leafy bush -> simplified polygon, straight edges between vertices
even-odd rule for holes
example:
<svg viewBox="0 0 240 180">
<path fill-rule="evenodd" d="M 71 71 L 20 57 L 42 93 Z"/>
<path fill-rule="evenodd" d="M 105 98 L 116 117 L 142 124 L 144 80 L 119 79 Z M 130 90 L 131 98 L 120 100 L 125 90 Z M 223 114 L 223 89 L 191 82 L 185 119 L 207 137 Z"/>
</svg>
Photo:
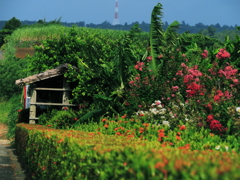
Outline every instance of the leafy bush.
<svg viewBox="0 0 240 180">
<path fill-rule="evenodd" d="M 78 114 L 74 111 L 66 107 L 63 107 L 63 109 L 61 111 L 54 109 L 49 112 L 43 114 L 39 116 L 38 123 L 38 124 L 43 125 L 47 125 L 50 127 L 52 127 L 58 129 L 65 129 L 72 128 L 76 121 L 78 121 Z"/>
</svg>

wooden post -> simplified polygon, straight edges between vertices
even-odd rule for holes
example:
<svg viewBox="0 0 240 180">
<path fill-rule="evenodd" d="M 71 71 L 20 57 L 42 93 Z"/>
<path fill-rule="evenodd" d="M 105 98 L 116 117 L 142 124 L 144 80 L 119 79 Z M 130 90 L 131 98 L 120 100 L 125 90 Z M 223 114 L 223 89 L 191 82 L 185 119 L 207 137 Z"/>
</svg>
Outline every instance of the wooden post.
<svg viewBox="0 0 240 180">
<path fill-rule="evenodd" d="M 63 77 L 63 89 L 65 89 L 65 91 L 63 91 L 62 102 L 62 104 L 69 104 L 70 93 L 69 89 L 70 89 L 69 83 L 67 82 L 66 78 Z"/>
<path fill-rule="evenodd" d="M 31 96 L 30 107 L 29 122 L 29 124 L 36 124 L 35 120 L 36 118 L 36 105 L 33 103 L 36 103 L 37 96 L 37 92 L 34 88 Z"/>
</svg>

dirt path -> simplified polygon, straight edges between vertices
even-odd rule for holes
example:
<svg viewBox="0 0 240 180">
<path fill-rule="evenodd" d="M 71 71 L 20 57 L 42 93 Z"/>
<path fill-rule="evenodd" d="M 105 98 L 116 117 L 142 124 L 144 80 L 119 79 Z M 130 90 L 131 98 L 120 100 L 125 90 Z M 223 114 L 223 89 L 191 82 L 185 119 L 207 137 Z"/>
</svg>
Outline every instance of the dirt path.
<svg viewBox="0 0 240 180">
<path fill-rule="evenodd" d="M 0 50 L 0 60 L 3 59 L 4 59 L 3 52 L 4 51 Z"/>
<path fill-rule="evenodd" d="M 0 140 L 7 139 L 6 137 L 7 131 L 8 133 L 8 129 L 7 125 L 3 124 L 0 124 Z"/>
</svg>

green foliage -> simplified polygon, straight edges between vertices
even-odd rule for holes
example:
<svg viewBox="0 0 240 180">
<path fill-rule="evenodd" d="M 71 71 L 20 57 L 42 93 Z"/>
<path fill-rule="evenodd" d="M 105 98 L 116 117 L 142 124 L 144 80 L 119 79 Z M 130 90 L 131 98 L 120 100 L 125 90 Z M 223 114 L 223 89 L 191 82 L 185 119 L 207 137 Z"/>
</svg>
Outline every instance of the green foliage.
<svg viewBox="0 0 240 180">
<path fill-rule="evenodd" d="M 1 88 L 0 91 L 0 96 L 3 98 L 8 99 L 12 97 L 14 93 L 15 94 L 20 94 L 22 91 L 22 87 L 16 86 L 15 83 L 16 80 L 22 78 L 26 76 L 26 74 L 23 70 L 25 69 L 27 65 L 27 61 L 19 59 L 19 58 L 12 57 L 4 60 L 1 60 L 0 69 L 0 86 L 5 88 Z"/>
<path fill-rule="evenodd" d="M 78 121 L 78 114 L 74 111 L 65 107 L 61 111 L 54 109 L 51 111 L 46 112 L 48 113 L 43 113 L 43 114 L 39 116 L 38 123 L 38 124 L 43 125 L 47 125 L 50 127 L 58 129 L 65 129 L 72 128 L 74 124 Z"/>
<path fill-rule="evenodd" d="M 8 122 L 8 130 L 7 137 L 10 139 L 14 138 L 15 134 L 16 125 L 18 120 L 19 110 L 21 110 L 23 105 L 22 104 L 21 99 L 21 95 L 14 94 L 9 100 L 8 102 L 10 105 L 10 107 L 8 111 L 8 118 L 7 116 Z"/>
<path fill-rule="evenodd" d="M 21 24 L 20 20 L 15 18 L 14 16 L 13 18 L 6 22 L 3 28 L 4 29 L 13 30 L 13 31 L 20 27 L 21 25 Z"/>
<path fill-rule="evenodd" d="M 209 26 L 207 30 L 208 30 L 208 33 L 210 37 L 214 36 L 214 35 L 216 31 L 216 30 L 213 26 Z"/>
<path fill-rule="evenodd" d="M 1 30 L 0 33 L 0 48 L 5 42 L 5 38 L 10 35 L 12 34 L 13 30 L 5 29 L 3 30 Z"/>
<path fill-rule="evenodd" d="M 163 22 L 162 24 L 161 18 L 163 15 L 162 10 L 161 12 L 162 6 L 159 2 L 153 9 L 151 16 L 151 20 L 150 31 L 149 36 L 150 34 L 150 41 L 149 39 L 150 47 L 150 52 L 152 59 L 151 63 L 150 64 L 150 69 L 154 72 L 152 73 L 156 73 L 159 63 L 156 58 L 157 58 L 158 54 L 159 56 L 161 52 L 160 46 L 161 47 L 165 44 L 164 39 L 164 33 L 162 28 Z"/>
</svg>

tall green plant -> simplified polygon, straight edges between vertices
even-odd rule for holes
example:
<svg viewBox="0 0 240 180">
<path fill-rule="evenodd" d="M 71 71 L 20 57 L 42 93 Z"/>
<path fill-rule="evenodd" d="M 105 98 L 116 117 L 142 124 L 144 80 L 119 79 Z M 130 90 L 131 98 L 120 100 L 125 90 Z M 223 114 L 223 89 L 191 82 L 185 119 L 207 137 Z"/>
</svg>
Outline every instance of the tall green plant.
<svg viewBox="0 0 240 180">
<path fill-rule="evenodd" d="M 151 70 L 155 73 L 156 73 L 157 67 L 159 65 L 159 61 L 157 61 L 157 56 L 160 55 L 161 51 L 160 47 L 161 47 L 165 44 L 164 41 L 164 32 L 162 28 L 163 23 L 162 23 L 161 19 L 163 15 L 162 11 L 162 5 L 159 3 L 153 8 L 151 16 L 150 33 L 149 32 L 150 39 L 149 44 L 150 42 L 150 53 L 152 57 L 152 60 L 149 66 Z"/>
</svg>

